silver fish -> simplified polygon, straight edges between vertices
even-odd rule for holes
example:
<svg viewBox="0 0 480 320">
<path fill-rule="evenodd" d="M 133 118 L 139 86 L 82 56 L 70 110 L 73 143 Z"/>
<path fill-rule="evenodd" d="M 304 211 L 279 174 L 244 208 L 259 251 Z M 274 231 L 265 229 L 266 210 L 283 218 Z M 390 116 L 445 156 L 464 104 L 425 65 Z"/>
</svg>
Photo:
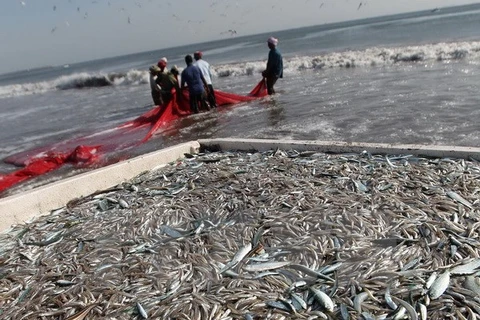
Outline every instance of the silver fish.
<svg viewBox="0 0 480 320">
<path fill-rule="evenodd" d="M 240 249 L 235 255 L 230 262 L 225 265 L 219 272 L 219 273 L 223 273 L 228 270 L 234 267 L 240 262 L 243 260 L 246 255 L 250 252 L 252 248 L 252 243 L 248 243 Z"/>
<path fill-rule="evenodd" d="M 420 310 L 420 316 L 421 320 L 427 320 L 427 308 L 424 304 L 420 303 L 418 303 L 418 306 Z"/>
<path fill-rule="evenodd" d="M 297 288 L 299 287 L 303 287 L 303 286 L 307 285 L 307 282 L 303 280 L 298 280 L 300 281 L 297 281 L 291 284 L 287 290 L 288 292 L 292 291 Z"/>
<path fill-rule="evenodd" d="M 418 316 L 415 310 L 410 304 L 405 301 L 398 298 L 394 296 L 395 297 L 392 297 L 397 303 L 406 309 L 409 315 L 411 320 L 418 320 Z"/>
<path fill-rule="evenodd" d="M 436 279 L 438 275 L 438 273 L 437 272 L 433 272 L 428 279 L 425 285 L 425 286 L 428 290 L 432 285 Z"/>
<path fill-rule="evenodd" d="M 139 302 L 136 302 L 136 306 L 138 313 L 143 319 L 147 319 L 148 318 L 148 314 L 147 313 L 143 307 Z"/>
<path fill-rule="evenodd" d="M 279 273 L 277 272 L 268 271 L 264 272 L 257 274 L 252 278 L 254 279 L 260 279 L 267 276 L 278 275 Z"/>
<path fill-rule="evenodd" d="M 480 259 L 475 259 L 470 262 L 462 265 L 459 265 L 449 270 L 452 275 L 466 275 L 474 273 L 478 270 L 475 270 L 480 267 Z"/>
<path fill-rule="evenodd" d="M 284 262 L 270 262 L 254 264 L 246 265 L 242 268 L 245 270 L 251 272 L 257 272 L 275 269 L 277 269 L 288 265 L 292 262 L 286 261 L 282 261 Z"/>
<path fill-rule="evenodd" d="M 331 298 L 325 293 L 322 291 L 318 289 L 311 287 L 310 289 L 314 294 L 314 296 L 316 299 L 324 309 L 330 312 L 333 312 L 335 308 L 335 305 Z"/>
<path fill-rule="evenodd" d="M 343 264 L 342 262 L 338 262 L 338 263 L 331 265 L 326 266 L 319 270 L 319 272 L 324 273 L 322 274 L 327 274 L 331 273 L 336 270 Z"/>
<path fill-rule="evenodd" d="M 366 292 L 362 292 L 358 294 L 357 294 L 354 299 L 354 307 L 356 311 L 360 314 L 361 314 L 361 305 L 366 298 L 368 297 L 368 293 Z"/>
<path fill-rule="evenodd" d="M 292 264 L 287 267 L 306 273 L 305 274 L 333 282 L 336 282 L 332 278 L 327 276 L 320 272 L 318 272 L 307 267 L 302 265 L 294 264 Z"/>
<path fill-rule="evenodd" d="M 340 306 L 340 308 L 342 320 L 350 320 L 350 316 L 346 305 L 342 303 Z"/>
<path fill-rule="evenodd" d="M 445 291 L 448 288 L 450 279 L 450 273 L 448 270 L 446 271 L 440 275 L 438 277 L 434 282 L 430 288 L 429 293 L 430 298 L 433 300 L 439 298 Z"/>
<path fill-rule="evenodd" d="M 391 285 L 387 286 L 384 297 L 385 297 L 385 300 L 388 305 L 392 310 L 396 310 L 398 306 L 397 305 L 392 299 L 390 292 L 390 286 Z"/>
<path fill-rule="evenodd" d="M 304 299 L 297 294 L 296 294 L 292 292 L 291 295 L 292 299 L 296 301 L 303 309 L 307 309 L 307 304 Z"/>
<path fill-rule="evenodd" d="M 470 202 L 463 198 L 459 195 L 456 193 L 452 191 L 447 191 L 446 194 L 452 199 L 462 204 L 470 209 L 474 208 L 473 207 L 473 206 Z"/>
<path fill-rule="evenodd" d="M 464 287 L 470 290 L 475 293 L 475 294 L 480 295 L 480 280 L 477 276 L 473 275 L 472 275 L 465 277 Z"/>
<path fill-rule="evenodd" d="M 218 273 L 222 273 L 227 276 L 234 278 L 236 278 L 240 277 L 240 275 L 232 270 L 228 269 L 224 270 L 226 271 L 220 272 L 220 271 L 226 268 L 226 265 L 220 262 L 215 262 L 216 267 L 217 265 Z"/>
<path fill-rule="evenodd" d="M 289 306 L 284 303 L 284 301 L 276 301 L 270 300 L 266 302 L 266 305 L 270 307 L 282 310 L 289 312 L 291 312 L 293 307 L 294 306 Z"/>
<path fill-rule="evenodd" d="M 57 280 L 56 283 L 59 286 L 68 286 L 76 284 L 76 283 L 71 281 L 65 280 Z"/>
<path fill-rule="evenodd" d="M 118 202 L 121 208 L 125 209 L 129 208 L 129 205 L 127 201 L 121 198 Z"/>
</svg>

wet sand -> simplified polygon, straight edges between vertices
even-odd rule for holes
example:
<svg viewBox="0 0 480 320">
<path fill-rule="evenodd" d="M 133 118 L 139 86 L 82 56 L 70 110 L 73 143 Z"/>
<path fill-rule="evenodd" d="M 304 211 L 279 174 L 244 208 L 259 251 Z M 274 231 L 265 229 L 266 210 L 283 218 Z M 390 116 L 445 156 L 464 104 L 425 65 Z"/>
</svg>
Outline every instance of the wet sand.
<svg viewBox="0 0 480 320">
<path fill-rule="evenodd" d="M 0 274 L 0 312 L 3 319 L 116 319 L 154 318 L 171 319 L 327 319 L 416 318 L 420 319 L 471 318 L 480 315 L 480 280 L 477 276 L 480 243 L 477 230 L 480 223 L 480 164 L 474 160 L 427 158 L 405 155 L 386 157 L 367 153 L 341 154 L 272 150 L 264 152 L 212 152 L 190 155 L 159 170 L 146 172 L 128 182 L 83 198 L 72 200 L 63 208 L 28 223 L 16 226 L 1 237 Z"/>
</svg>

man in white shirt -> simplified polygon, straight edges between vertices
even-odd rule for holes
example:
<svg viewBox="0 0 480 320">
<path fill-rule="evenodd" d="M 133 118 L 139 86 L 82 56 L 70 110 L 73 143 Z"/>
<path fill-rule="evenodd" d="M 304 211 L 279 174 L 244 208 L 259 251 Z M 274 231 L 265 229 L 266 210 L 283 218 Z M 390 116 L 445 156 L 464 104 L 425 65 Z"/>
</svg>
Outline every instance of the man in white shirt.
<svg viewBox="0 0 480 320">
<path fill-rule="evenodd" d="M 214 90 L 212 84 L 212 76 L 209 63 L 202 59 L 203 55 L 204 54 L 200 51 L 196 51 L 194 54 L 194 58 L 196 61 L 193 65 L 198 67 L 206 81 L 209 90 L 208 91 L 208 101 L 210 105 L 210 107 L 216 108 L 217 106 Z"/>
</svg>

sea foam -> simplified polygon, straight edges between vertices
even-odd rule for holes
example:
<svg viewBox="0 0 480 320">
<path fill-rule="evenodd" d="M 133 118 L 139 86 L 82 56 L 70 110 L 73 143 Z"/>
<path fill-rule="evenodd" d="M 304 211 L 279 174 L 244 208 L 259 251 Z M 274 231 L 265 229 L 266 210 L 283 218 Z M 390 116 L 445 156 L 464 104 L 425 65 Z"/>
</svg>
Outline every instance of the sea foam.
<svg viewBox="0 0 480 320">
<path fill-rule="evenodd" d="M 430 62 L 438 62 L 458 60 L 476 61 L 480 56 L 480 41 L 470 42 L 446 42 L 413 46 L 393 47 L 373 47 L 363 50 L 353 50 L 325 53 L 318 55 L 290 56 L 284 58 L 284 73 L 288 75 L 311 69 L 364 67 L 385 66 L 401 63 Z M 126 72 L 121 72 L 105 74 L 101 73 L 76 73 L 60 77 L 51 81 L 32 83 L 16 84 L 0 87 L 0 98 L 4 98 L 41 93 L 54 90 L 67 90 L 93 88 L 108 86 L 143 85 L 149 82 L 148 70 L 137 70 L 133 69 Z M 264 70 L 266 61 L 262 60 L 219 65 L 212 65 L 213 76 L 220 77 L 249 76 L 259 74 Z"/>
</svg>

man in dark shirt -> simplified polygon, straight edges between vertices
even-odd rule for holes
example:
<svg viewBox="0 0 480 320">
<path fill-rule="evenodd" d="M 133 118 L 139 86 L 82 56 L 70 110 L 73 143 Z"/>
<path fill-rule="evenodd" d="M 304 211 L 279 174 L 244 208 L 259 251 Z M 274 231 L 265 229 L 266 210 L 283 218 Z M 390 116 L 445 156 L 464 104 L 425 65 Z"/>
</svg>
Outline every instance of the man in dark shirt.
<svg viewBox="0 0 480 320">
<path fill-rule="evenodd" d="M 207 87 L 208 89 L 207 83 L 201 72 L 199 68 L 193 65 L 193 57 L 190 55 L 186 55 L 185 60 L 187 67 L 182 71 L 181 78 L 181 88 L 183 89 L 186 83 L 189 89 L 190 103 L 191 111 L 195 113 L 199 113 L 198 104 L 200 103 L 203 109 L 209 110 L 209 106 L 206 102 L 206 95 L 205 91 Z"/>
<path fill-rule="evenodd" d="M 270 49 L 266 70 L 262 71 L 262 77 L 266 78 L 268 94 L 271 95 L 275 93 L 274 86 L 278 79 L 279 78 L 283 78 L 283 59 L 281 54 L 276 47 L 278 43 L 278 39 L 274 38 L 275 37 L 270 37 L 267 42 L 268 46 Z"/>
<path fill-rule="evenodd" d="M 176 75 L 171 72 L 167 72 L 163 71 L 164 72 L 159 72 L 156 81 L 157 85 L 161 88 L 160 94 L 161 92 L 161 97 L 162 103 L 163 105 L 167 105 L 172 99 L 172 90 L 175 89 L 175 91 L 179 91 L 179 86 Z"/>
<path fill-rule="evenodd" d="M 167 58 L 163 57 L 158 61 L 156 70 L 155 79 L 156 86 L 155 87 L 160 103 L 155 102 L 156 105 L 167 105 L 172 98 L 171 91 L 173 87 L 178 88 L 178 82 L 175 84 L 176 78 L 172 78 L 166 69 L 167 63 Z"/>
</svg>

